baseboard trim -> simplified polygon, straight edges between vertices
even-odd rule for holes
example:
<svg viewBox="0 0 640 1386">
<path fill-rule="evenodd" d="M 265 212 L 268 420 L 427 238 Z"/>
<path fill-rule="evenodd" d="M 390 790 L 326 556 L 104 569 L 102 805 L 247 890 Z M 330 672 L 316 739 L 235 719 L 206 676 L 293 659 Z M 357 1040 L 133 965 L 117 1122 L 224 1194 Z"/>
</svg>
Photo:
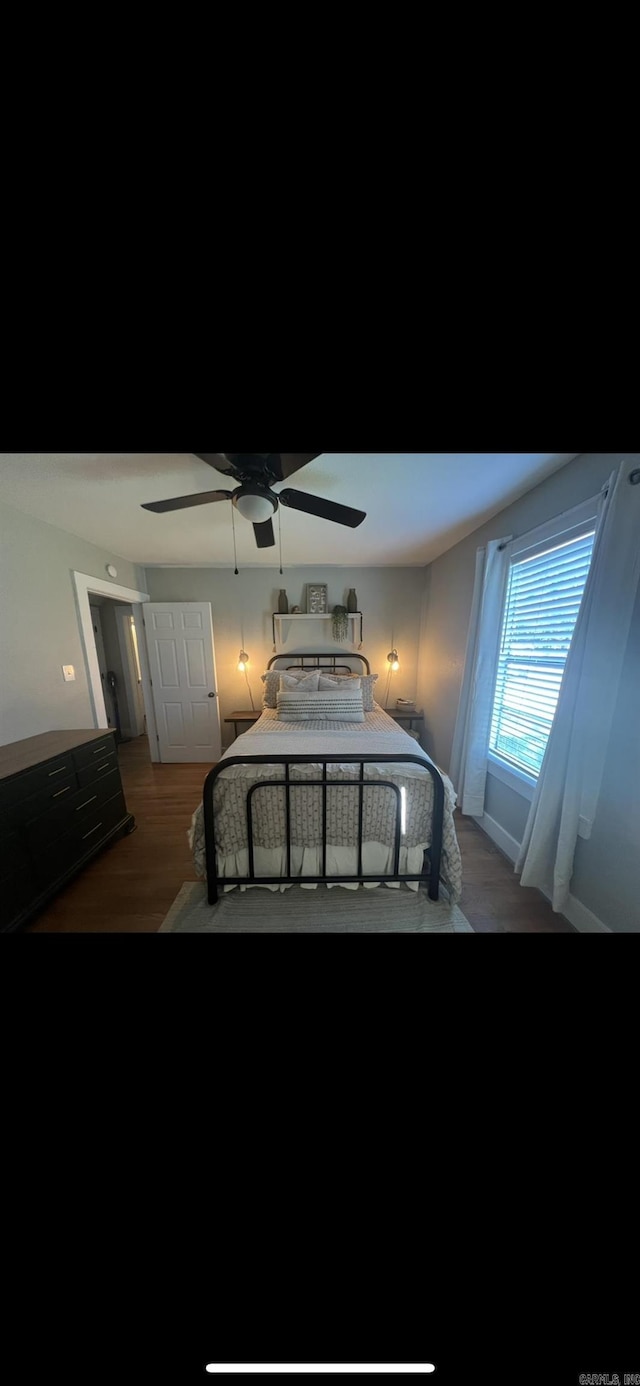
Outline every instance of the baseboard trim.
<svg viewBox="0 0 640 1386">
<path fill-rule="evenodd" d="M 565 911 L 566 916 L 579 932 L 612 932 L 612 930 L 582 903 L 577 898 L 570 895 Z"/>
<path fill-rule="evenodd" d="M 612 930 L 575 897 L 569 895 L 568 901 L 563 913 L 570 923 L 580 932 L 612 932 Z M 511 862 L 515 863 L 520 847 L 518 841 L 504 830 L 498 822 L 485 813 L 482 817 L 474 817 L 473 821 L 490 837 Z M 545 898 L 551 900 L 546 891 L 541 891 Z"/>
<path fill-rule="evenodd" d="M 482 817 L 474 817 L 474 822 L 489 836 L 508 858 L 511 862 L 515 863 L 521 844 L 513 837 L 507 833 L 497 821 L 485 813 Z"/>
</svg>

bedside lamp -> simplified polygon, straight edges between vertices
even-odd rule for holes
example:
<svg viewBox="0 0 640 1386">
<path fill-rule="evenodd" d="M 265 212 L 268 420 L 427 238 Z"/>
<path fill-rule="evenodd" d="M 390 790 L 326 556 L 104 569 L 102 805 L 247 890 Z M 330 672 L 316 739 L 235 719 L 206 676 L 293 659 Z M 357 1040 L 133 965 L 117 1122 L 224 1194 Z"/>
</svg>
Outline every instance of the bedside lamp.
<svg viewBox="0 0 640 1386">
<path fill-rule="evenodd" d="M 399 666 L 399 661 L 397 648 L 393 648 L 387 655 L 388 671 L 385 704 L 385 708 L 388 707 L 390 686 L 392 673 L 398 670 Z"/>
<path fill-rule="evenodd" d="M 248 678 L 247 668 L 249 661 L 249 657 L 246 651 L 241 648 L 239 655 L 237 668 L 239 672 L 244 674 L 251 703 L 251 708 L 255 711 L 255 707 L 252 693 Z"/>
</svg>

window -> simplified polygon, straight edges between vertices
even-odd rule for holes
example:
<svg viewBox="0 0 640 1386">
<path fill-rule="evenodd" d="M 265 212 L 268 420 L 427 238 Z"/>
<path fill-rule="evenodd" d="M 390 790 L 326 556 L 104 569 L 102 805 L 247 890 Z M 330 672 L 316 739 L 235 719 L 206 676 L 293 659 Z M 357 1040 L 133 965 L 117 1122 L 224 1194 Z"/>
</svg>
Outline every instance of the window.
<svg viewBox="0 0 640 1386">
<path fill-rule="evenodd" d="M 501 636 L 490 738 L 490 751 L 504 764 L 535 778 L 539 773 L 559 694 L 565 663 L 589 569 L 595 529 L 595 510 L 591 501 L 586 508 L 593 511 L 589 518 L 560 532 L 541 538 L 536 543 L 514 540 Z"/>
</svg>

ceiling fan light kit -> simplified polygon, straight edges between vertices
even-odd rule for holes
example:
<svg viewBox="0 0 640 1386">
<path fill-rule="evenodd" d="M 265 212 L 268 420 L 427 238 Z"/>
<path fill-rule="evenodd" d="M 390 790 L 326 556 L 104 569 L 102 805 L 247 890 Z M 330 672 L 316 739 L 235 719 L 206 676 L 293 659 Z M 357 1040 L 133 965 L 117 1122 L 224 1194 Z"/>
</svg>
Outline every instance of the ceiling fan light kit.
<svg viewBox="0 0 640 1386">
<path fill-rule="evenodd" d="M 226 476 L 234 477 L 240 484 L 234 491 L 220 490 L 145 504 L 141 508 L 160 513 L 231 499 L 236 511 L 252 524 L 258 548 L 272 547 L 276 544 L 272 518 L 280 504 L 292 509 L 353 528 L 361 524 L 367 513 L 318 496 L 287 487 L 277 494 L 271 489 L 273 485 L 288 479 L 292 474 L 316 458 L 319 454 L 194 454 L 201 460 Z"/>
<path fill-rule="evenodd" d="M 246 519 L 253 523 L 263 523 L 270 519 L 277 508 L 278 502 L 276 496 L 266 489 L 258 486 L 244 484 L 232 496 L 232 502 L 240 514 Z"/>
</svg>

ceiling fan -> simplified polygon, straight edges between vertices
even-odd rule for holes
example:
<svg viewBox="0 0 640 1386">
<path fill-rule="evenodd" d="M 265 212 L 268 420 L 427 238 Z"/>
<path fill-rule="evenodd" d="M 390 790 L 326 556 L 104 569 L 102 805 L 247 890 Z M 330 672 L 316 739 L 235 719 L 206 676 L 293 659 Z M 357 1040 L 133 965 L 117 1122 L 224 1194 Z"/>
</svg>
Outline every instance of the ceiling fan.
<svg viewBox="0 0 640 1386">
<path fill-rule="evenodd" d="M 222 489 L 145 504 L 141 508 L 160 513 L 230 499 L 240 514 L 252 523 L 258 548 L 264 548 L 276 545 L 272 519 L 280 503 L 291 508 L 354 528 L 366 518 L 365 512 L 291 488 L 286 488 L 276 493 L 271 489 L 274 484 L 284 481 L 321 454 L 219 454 L 194 454 L 210 466 L 241 483 L 235 490 Z"/>
</svg>

